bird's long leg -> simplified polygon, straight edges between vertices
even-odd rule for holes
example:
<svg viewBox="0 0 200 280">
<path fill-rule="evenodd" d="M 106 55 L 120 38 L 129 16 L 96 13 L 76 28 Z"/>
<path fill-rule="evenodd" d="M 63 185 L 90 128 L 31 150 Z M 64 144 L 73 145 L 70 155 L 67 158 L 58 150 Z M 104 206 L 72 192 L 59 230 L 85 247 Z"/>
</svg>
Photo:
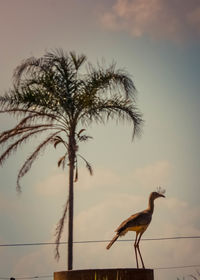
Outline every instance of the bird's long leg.
<svg viewBox="0 0 200 280">
<path fill-rule="evenodd" d="M 136 246 L 137 251 L 138 249 L 139 254 L 142 264 L 143 268 L 145 269 L 144 263 L 142 257 L 140 250 L 139 245 L 140 240 L 143 233 L 144 232 L 141 232 L 138 239 Z"/>
<path fill-rule="evenodd" d="M 137 268 L 139 268 L 138 263 L 137 250 L 137 240 L 138 234 L 136 231 L 136 236 L 134 244 L 135 256 L 136 258 Z"/>
</svg>

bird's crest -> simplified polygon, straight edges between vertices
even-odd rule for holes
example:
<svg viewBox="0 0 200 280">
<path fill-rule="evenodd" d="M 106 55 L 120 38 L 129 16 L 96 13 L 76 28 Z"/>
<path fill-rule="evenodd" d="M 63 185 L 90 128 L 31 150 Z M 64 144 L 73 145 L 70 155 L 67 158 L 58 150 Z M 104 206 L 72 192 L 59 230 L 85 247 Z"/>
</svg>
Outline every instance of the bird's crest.
<svg viewBox="0 0 200 280">
<path fill-rule="evenodd" d="M 166 192 L 165 188 L 164 190 L 160 185 L 158 188 L 157 186 L 156 192 L 158 192 L 160 194 L 164 195 Z"/>
</svg>

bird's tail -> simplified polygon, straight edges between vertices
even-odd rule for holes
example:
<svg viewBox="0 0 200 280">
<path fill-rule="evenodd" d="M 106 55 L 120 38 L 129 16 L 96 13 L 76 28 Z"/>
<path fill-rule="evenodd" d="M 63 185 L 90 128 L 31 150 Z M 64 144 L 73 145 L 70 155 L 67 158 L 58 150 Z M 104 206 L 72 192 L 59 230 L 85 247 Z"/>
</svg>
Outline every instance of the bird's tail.
<svg viewBox="0 0 200 280">
<path fill-rule="evenodd" d="M 106 249 L 109 249 L 118 238 L 119 236 L 120 235 L 116 234 L 107 246 Z"/>
</svg>

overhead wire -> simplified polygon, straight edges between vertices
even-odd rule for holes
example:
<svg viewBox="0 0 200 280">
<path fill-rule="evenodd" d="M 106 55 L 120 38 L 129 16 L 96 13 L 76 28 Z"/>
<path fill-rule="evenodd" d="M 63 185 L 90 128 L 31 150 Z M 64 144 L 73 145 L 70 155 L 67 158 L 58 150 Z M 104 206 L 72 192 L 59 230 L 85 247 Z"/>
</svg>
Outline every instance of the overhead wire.
<svg viewBox="0 0 200 280">
<path fill-rule="evenodd" d="M 33 246 L 40 246 L 51 245 L 55 245 L 58 243 L 54 242 L 36 242 L 32 243 L 16 243 L 4 244 L 0 244 L 0 247 L 8 247 Z M 171 237 L 153 238 L 144 238 L 140 240 L 142 241 L 164 241 L 169 240 L 188 239 L 200 239 L 200 236 L 173 236 L 175 237 Z M 76 244 L 80 244 L 97 243 L 105 243 L 111 241 L 109 240 L 84 240 L 82 241 L 75 241 L 72 243 Z M 117 240 L 117 242 L 131 242 L 134 240 L 132 239 L 120 239 L 122 240 Z M 66 241 L 62 241 L 64 242 L 59 242 L 60 246 L 61 245 L 69 243 Z"/>
<path fill-rule="evenodd" d="M 30 246 L 36 246 L 51 245 L 55 245 L 58 243 L 54 242 L 40 242 L 36 243 L 22 243 L 4 244 L 0 244 L 0 247 L 11 247 Z M 153 238 L 145 238 L 140 241 L 163 241 L 168 240 L 187 239 L 200 239 L 200 236 L 175 236 L 171 237 Z M 54 276 L 52 275 L 43 275 L 41 276 L 35 276 L 17 277 L 0 277 L 0 280 L 9 280 L 12 278 L 16 280 L 22 280 L 47 278 L 51 278 Z M 151 268 L 157 270 L 161 270 L 178 269 L 200 267 L 200 264 L 194 264 L 190 265 L 176 266 L 156 267 Z M 109 240 L 85 240 L 83 241 L 76 241 L 72 242 L 75 244 L 79 244 L 98 243 L 105 243 L 111 241 Z M 116 240 L 119 242 L 130 242 L 134 240 L 132 239 L 124 239 L 120 240 Z M 61 244 L 66 244 L 69 242 L 61 242 L 58 244 L 63 245 Z"/>
<path fill-rule="evenodd" d="M 0 280 L 8 280 L 13 279 L 17 280 L 34 279 L 51 278 L 53 277 L 53 273 L 52 275 L 47 275 L 35 276 L 31 276 L 15 277 L 0 277 Z M 177 269 L 192 268 L 196 267 L 200 267 L 200 264 L 192 264 L 194 265 L 190 265 L 174 266 L 158 267 L 154 267 L 151 269 L 156 270 L 164 270 Z"/>
<path fill-rule="evenodd" d="M 52 276 L 54 275 L 43 275 L 41 276 L 30 276 L 16 277 L 0 277 L 0 280 L 8 280 L 12 279 L 17 280 L 34 279 L 50 278 L 54 277 Z"/>
<path fill-rule="evenodd" d="M 200 267 L 200 263 L 198 266 L 198 264 L 195 264 L 191 265 L 187 265 L 179 266 L 175 266 L 161 267 L 154 267 L 151 269 L 158 270 L 163 270 L 176 269 L 191 268 L 196 267 Z"/>
</svg>

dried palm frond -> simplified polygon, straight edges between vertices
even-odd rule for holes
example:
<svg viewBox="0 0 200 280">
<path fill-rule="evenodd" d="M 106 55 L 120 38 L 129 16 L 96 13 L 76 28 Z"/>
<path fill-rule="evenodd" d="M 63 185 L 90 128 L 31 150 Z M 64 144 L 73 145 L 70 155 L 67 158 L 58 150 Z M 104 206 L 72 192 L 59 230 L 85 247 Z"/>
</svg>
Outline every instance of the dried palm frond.
<svg viewBox="0 0 200 280">
<path fill-rule="evenodd" d="M 58 144 L 62 143 L 67 149 L 68 147 L 68 145 L 66 141 L 64 141 L 62 137 L 58 136 L 57 136 L 53 138 L 52 141 L 54 144 L 54 148 L 56 148 Z"/>
<path fill-rule="evenodd" d="M 17 191 L 20 192 L 21 192 L 20 180 L 30 169 L 33 163 L 39 155 L 40 152 L 44 149 L 45 149 L 48 144 L 51 143 L 52 138 L 56 136 L 59 132 L 60 131 L 56 131 L 56 132 L 47 137 L 35 150 L 28 158 L 23 165 L 19 171 L 17 179 Z"/>
<path fill-rule="evenodd" d="M 16 126 L 16 127 L 10 130 L 6 131 L 1 134 L 0 135 L 0 144 L 4 143 L 5 142 L 9 139 L 11 138 L 13 141 L 14 137 L 19 136 L 22 134 L 29 132 L 27 131 L 36 132 L 37 134 L 37 130 L 39 132 L 43 131 L 41 129 L 47 130 L 53 126 L 50 124 L 41 124 L 43 125 L 28 126 L 20 127 Z"/>
<path fill-rule="evenodd" d="M 55 252 L 55 259 L 59 260 L 60 256 L 59 252 L 59 248 L 61 236 L 64 229 L 64 225 L 65 221 L 68 208 L 69 204 L 69 199 L 68 199 L 65 206 L 64 205 L 64 209 L 63 214 L 56 227 L 55 235 L 56 239 L 55 241 L 56 245 Z"/>
<path fill-rule="evenodd" d="M 85 162 L 86 166 L 86 167 L 88 170 L 91 176 L 92 174 L 93 176 L 93 170 L 91 165 L 84 157 L 79 154 L 76 155 L 78 156 Z"/>
<path fill-rule="evenodd" d="M 8 109 L 0 110 L 1 115 L 3 113 L 8 113 L 14 116 L 26 116 L 27 114 L 31 114 L 31 116 L 33 115 L 39 119 L 44 120 L 58 121 L 60 119 L 54 114 L 45 112 L 45 113 L 41 111 L 37 110 L 26 109 L 20 108 L 6 108 Z M 4 97 L 0 97 L 0 106 L 2 106 L 2 98 Z"/>
<path fill-rule="evenodd" d="M 75 170 L 75 175 L 74 182 L 77 182 L 78 180 L 78 164 L 77 159 L 76 157 Z"/>
<path fill-rule="evenodd" d="M 19 146 L 20 145 L 24 142 L 29 138 L 35 134 L 38 133 L 42 132 L 48 129 L 49 128 L 41 128 L 43 129 L 39 129 L 35 131 L 30 131 L 32 132 L 28 133 L 22 137 L 14 143 L 10 145 L 7 149 L 0 157 L 0 165 L 2 165 L 6 159 L 10 156 L 11 152 L 12 152 L 16 151 Z"/>
<path fill-rule="evenodd" d="M 65 167 L 67 154 L 66 152 L 64 156 L 63 156 L 59 159 L 57 164 L 59 168 L 62 164 L 62 166 L 63 170 Z"/>
</svg>

